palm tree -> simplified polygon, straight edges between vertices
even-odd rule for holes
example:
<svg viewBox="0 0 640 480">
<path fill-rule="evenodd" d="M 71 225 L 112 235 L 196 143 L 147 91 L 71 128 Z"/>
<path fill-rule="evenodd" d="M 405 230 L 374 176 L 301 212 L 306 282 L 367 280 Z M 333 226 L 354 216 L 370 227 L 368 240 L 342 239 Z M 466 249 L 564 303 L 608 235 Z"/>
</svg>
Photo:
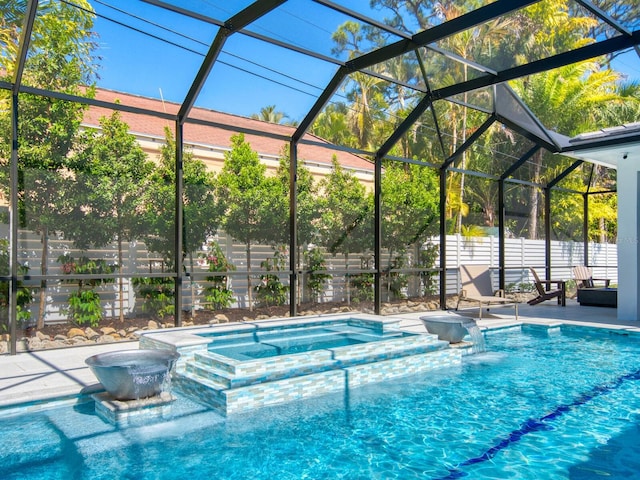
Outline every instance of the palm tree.
<svg viewBox="0 0 640 480">
<path fill-rule="evenodd" d="M 359 71 L 352 74 L 343 86 L 349 103 L 347 114 L 347 122 L 350 130 L 357 139 L 357 147 L 366 149 L 371 146 L 375 118 L 388 106 L 382 94 L 383 86 L 385 82 L 380 78 Z M 341 25 L 332 37 L 336 45 L 332 50 L 335 55 L 347 52 L 349 60 L 362 54 L 361 43 L 366 39 L 361 25 L 355 22 L 349 21 Z"/>
<path fill-rule="evenodd" d="M 279 124 L 283 123 L 290 124 L 284 120 L 289 118 L 286 114 L 280 111 L 276 111 L 276 107 L 274 104 L 261 108 L 261 109 L 259 114 L 252 114 L 250 118 L 270 123 Z"/>
<path fill-rule="evenodd" d="M 358 147 L 358 141 L 353 133 L 349 130 L 347 116 L 348 107 L 343 103 L 329 104 L 318 116 L 314 122 L 311 130 L 313 134 L 332 143 L 342 146 L 354 147 Z"/>
<path fill-rule="evenodd" d="M 600 65 L 594 62 L 584 62 L 559 68 L 513 82 L 513 88 L 547 128 L 571 136 L 580 132 L 592 130 L 596 127 L 595 120 L 599 107 L 607 103 L 619 101 L 620 97 L 616 91 L 616 83 L 619 79 L 619 74 L 610 70 L 600 70 Z M 537 238 L 537 221 L 540 197 L 539 189 L 530 188 L 529 236 L 533 239 Z M 541 172 L 544 152 L 540 151 L 531 159 L 532 173 L 530 180 L 534 183 L 542 183 L 544 179 Z"/>
<path fill-rule="evenodd" d="M 486 52 L 492 50 L 491 46 L 501 42 L 508 34 L 511 20 L 505 19 L 497 19 L 470 30 L 466 30 L 446 39 L 443 43 L 442 48 L 463 58 L 481 62 L 483 58 L 488 56 Z M 470 130 L 468 107 L 451 104 L 450 109 L 451 130 L 453 135 L 452 142 L 452 153 L 467 141 L 467 135 Z M 465 11 L 452 0 L 441 2 L 435 2 L 434 11 L 447 22 L 462 15 Z M 455 232 L 460 233 L 462 229 L 463 208 L 465 197 L 465 174 L 461 173 L 457 185 L 459 189 L 455 194 L 459 207 L 455 209 L 456 215 Z M 466 82 L 469 78 L 469 66 L 465 63 L 457 63 L 454 70 L 449 69 L 449 75 L 453 76 L 455 81 Z M 466 151 L 461 154 L 460 168 L 465 171 L 470 153 Z M 464 92 L 462 99 L 465 105 L 469 102 L 468 92 Z"/>
</svg>

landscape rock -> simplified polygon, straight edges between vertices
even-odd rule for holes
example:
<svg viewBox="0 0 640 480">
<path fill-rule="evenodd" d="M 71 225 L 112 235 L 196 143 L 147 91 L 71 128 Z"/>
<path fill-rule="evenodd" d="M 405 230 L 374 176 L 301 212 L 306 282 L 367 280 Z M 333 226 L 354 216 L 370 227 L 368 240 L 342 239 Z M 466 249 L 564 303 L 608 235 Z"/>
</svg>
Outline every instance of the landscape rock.
<svg viewBox="0 0 640 480">
<path fill-rule="evenodd" d="M 100 344 L 113 343 L 115 342 L 115 340 L 113 336 L 109 335 L 102 335 L 96 339 L 96 343 Z"/>
<path fill-rule="evenodd" d="M 51 336 L 39 331 L 33 331 L 31 336 L 24 335 L 17 343 L 17 351 L 21 352 L 73 346 L 90 345 L 138 340 L 141 331 L 154 330 L 165 328 L 174 327 L 172 317 L 167 317 L 168 322 L 166 325 L 155 320 L 149 320 L 145 326 L 123 326 L 119 329 L 111 327 L 92 328 L 88 327 L 83 329 L 75 327 L 69 329 L 67 335 L 50 332 Z M 404 302 L 382 303 L 381 315 L 395 315 L 410 312 L 421 312 L 440 309 L 439 301 L 433 297 L 427 300 L 421 301 L 408 300 Z M 300 310 L 299 315 L 304 316 L 351 313 L 355 311 L 371 314 L 375 313 L 370 303 L 355 303 L 350 306 L 346 305 L 316 304 L 312 310 Z M 273 314 L 267 314 L 263 311 L 243 316 L 241 321 L 247 322 L 266 319 L 289 317 L 289 310 L 282 307 L 274 309 L 266 309 Z M 234 312 L 230 314 L 210 312 L 208 324 L 228 323 L 232 320 L 238 321 L 240 312 Z M 11 337 L 5 333 L 0 335 L 0 353 L 8 352 Z M 194 322 L 193 318 L 187 317 L 183 322 L 183 326 L 191 326 L 195 324 L 204 324 L 205 318 L 204 313 L 198 315 L 199 322 Z M 448 308 L 455 308 L 457 297 L 453 296 L 447 298 Z"/>
<path fill-rule="evenodd" d="M 49 335 L 44 334 L 43 332 L 37 331 L 36 333 L 36 337 L 40 340 L 42 341 L 51 339 L 50 338 Z"/>
<path fill-rule="evenodd" d="M 85 333 L 82 329 L 74 327 L 75 328 L 71 328 L 67 334 L 67 337 L 71 338 L 74 337 L 82 337 L 86 338 L 86 334 Z"/>
<path fill-rule="evenodd" d="M 40 350 L 44 348 L 44 343 L 36 337 L 31 338 L 27 339 L 27 348 L 29 351 L 34 350 Z"/>
<path fill-rule="evenodd" d="M 88 326 L 85 330 L 85 336 L 89 339 L 94 340 L 101 335 L 100 334 Z"/>
<path fill-rule="evenodd" d="M 61 348 L 66 346 L 66 342 L 57 340 L 46 340 L 40 343 L 42 343 L 42 344 L 39 349 Z"/>
</svg>

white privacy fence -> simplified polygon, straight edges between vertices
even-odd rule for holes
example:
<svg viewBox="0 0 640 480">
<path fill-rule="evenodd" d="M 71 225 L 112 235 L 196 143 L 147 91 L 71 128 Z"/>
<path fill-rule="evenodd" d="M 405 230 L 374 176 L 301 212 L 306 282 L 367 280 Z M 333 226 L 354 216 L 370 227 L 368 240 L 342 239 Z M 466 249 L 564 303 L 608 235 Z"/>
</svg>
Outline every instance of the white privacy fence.
<svg viewBox="0 0 640 480">
<path fill-rule="evenodd" d="M 452 294 L 458 291 L 459 280 L 457 273 L 459 266 L 471 264 L 485 264 L 497 268 L 499 264 L 499 237 L 483 237 L 465 238 L 459 235 L 446 236 L 447 268 L 447 293 Z M 505 243 L 505 283 L 514 285 L 533 282 L 528 267 L 534 267 L 541 278 L 544 278 L 545 254 L 545 241 L 520 238 L 506 238 Z M 584 265 L 584 247 L 583 242 L 551 241 L 551 278 L 569 280 L 573 278 L 572 266 Z M 618 266 L 617 244 L 588 243 L 588 264 L 593 266 L 594 278 L 606 278 L 611 279 L 612 284 L 617 284 Z M 496 288 L 498 280 L 496 273 L 493 277 Z"/>
<path fill-rule="evenodd" d="M 95 259 L 103 259 L 110 263 L 117 263 L 118 254 L 115 244 L 99 249 L 82 252 L 74 249 L 72 242 L 61 239 L 50 239 L 48 247 L 48 275 L 58 277 L 47 281 L 45 321 L 54 322 L 66 319 L 65 309 L 70 293 L 79 288 L 76 283 L 63 282 L 63 269 L 57 258 L 65 253 L 77 258 L 83 255 Z M 447 268 L 446 294 L 456 294 L 459 290 L 458 266 L 473 264 L 485 264 L 497 269 L 499 262 L 499 242 L 497 237 L 484 237 L 466 238 L 459 235 L 446 236 Z M 123 273 L 125 277 L 122 303 L 125 316 L 137 315 L 143 300 L 137 296 L 131 280 L 134 276 L 144 276 L 149 273 L 162 274 L 162 261 L 139 242 L 130 242 L 123 245 Z M 543 240 L 519 239 L 505 239 L 506 286 L 532 283 L 528 267 L 536 267 L 540 276 L 544 278 L 545 244 Z M 228 276 L 235 300 L 232 307 L 248 307 L 245 247 L 222 235 L 217 239 L 228 260 L 238 268 Z M 572 279 L 572 266 L 584 264 L 583 243 L 552 241 L 551 246 L 551 276 L 555 279 Z M 191 275 L 183 280 L 183 310 L 202 307 L 207 273 L 207 263 L 195 253 L 193 270 L 188 259 L 184 262 Z M 594 278 L 610 278 L 613 284 L 617 283 L 617 245 L 590 243 L 588 264 L 594 266 Z M 345 301 L 348 295 L 344 272 L 346 268 L 344 256 L 325 255 L 327 271 L 331 276 L 319 301 Z M 39 275 L 42 255 L 42 245 L 38 236 L 27 232 L 21 232 L 19 262 L 28 265 L 30 276 Z M 117 281 L 96 287 L 101 299 L 104 316 L 117 317 L 120 311 L 119 287 Z M 269 246 L 251 245 L 252 285 L 258 284 L 260 273 L 265 273 L 260 266 L 261 262 L 274 256 L 274 250 Z M 36 293 L 34 302 L 30 306 L 33 316 L 38 313 L 40 281 L 35 279 L 26 282 Z M 353 254 L 348 259 L 348 270 L 354 271 L 362 266 L 361 255 Z M 411 296 L 416 295 L 419 285 L 415 274 L 404 294 Z M 289 282 L 288 272 L 279 272 L 280 281 L 286 286 Z M 496 269 L 493 277 L 495 289 L 499 286 Z M 384 255 L 382 265 L 387 266 L 388 255 Z M 373 268 L 373 262 L 369 261 L 364 268 Z M 438 239 L 434 238 L 431 243 L 438 245 Z M 440 267 L 439 259 L 436 260 L 435 268 Z"/>
</svg>

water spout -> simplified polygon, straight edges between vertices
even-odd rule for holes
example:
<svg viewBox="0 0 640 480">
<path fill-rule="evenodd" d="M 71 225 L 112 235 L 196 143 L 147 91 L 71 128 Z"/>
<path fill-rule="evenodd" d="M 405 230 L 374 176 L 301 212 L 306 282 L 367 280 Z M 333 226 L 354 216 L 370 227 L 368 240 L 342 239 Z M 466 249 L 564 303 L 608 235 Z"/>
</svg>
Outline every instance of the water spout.
<svg viewBox="0 0 640 480">
<path fill-rule="evenodd" d="M 472 353 L 480 353 L 485 351 L 486 349 L 483 335 L 476 323 L 473 319 L 454 316 L 425 316 L 420 318 L 428 332 L 437 335 L 439 339 L 453 344 L 461 342 L 466 335 L 469 334 L 473 343 L 472 349 Z"/>
<path fill-rule="evenodd" d="M 468 331 L 470 338 L 471 336 L 472 347 L 471 349 L 473 354 L 482 353 L 486 351 L 486 348 L 484 336 L 474 319 L 473 321 L 471 318 L 470 321 L 463 323 L 463 327 Z"/>
<path fill-rule="evenodd" d="M 86 362 L 105 389 L 112 397 L 118 400 L 133 400 L 155 396 L 168 389 L 171 376 L 171 371 L 179 355 L 178 353 L 166 350 L 142 350 L 127 350 L 103 353 L 87 358 Z"/>
</svg>

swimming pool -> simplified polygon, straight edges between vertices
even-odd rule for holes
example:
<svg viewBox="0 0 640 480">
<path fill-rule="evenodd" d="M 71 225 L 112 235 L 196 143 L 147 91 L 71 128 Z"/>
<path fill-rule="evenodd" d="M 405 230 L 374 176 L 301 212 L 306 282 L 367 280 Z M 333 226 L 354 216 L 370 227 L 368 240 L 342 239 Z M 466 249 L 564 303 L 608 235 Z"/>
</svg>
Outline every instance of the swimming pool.
<svg viewBox="0 0 640 480">
<path fill-rule="evenodd" d="M 173 405 L 170 417 L 155 423 L 118 429 L 96 417 L 90 402 L 1 420 L 0 475 L 7 479 L 110 479 L 115 478 L 148 479 L 182 478 L 255 479 L 347 478 L 352 479 L 407 479 L 488 478 L 551 479 L 639 478 L 640 470 L 640 337 L 572 327 L 554 328 L 528 326 L 486 334 L 488 353 L 464 357 L 462 365 L 423 374 L 252 412 L 228 419 L 182 396 Z"/>
</svg>

